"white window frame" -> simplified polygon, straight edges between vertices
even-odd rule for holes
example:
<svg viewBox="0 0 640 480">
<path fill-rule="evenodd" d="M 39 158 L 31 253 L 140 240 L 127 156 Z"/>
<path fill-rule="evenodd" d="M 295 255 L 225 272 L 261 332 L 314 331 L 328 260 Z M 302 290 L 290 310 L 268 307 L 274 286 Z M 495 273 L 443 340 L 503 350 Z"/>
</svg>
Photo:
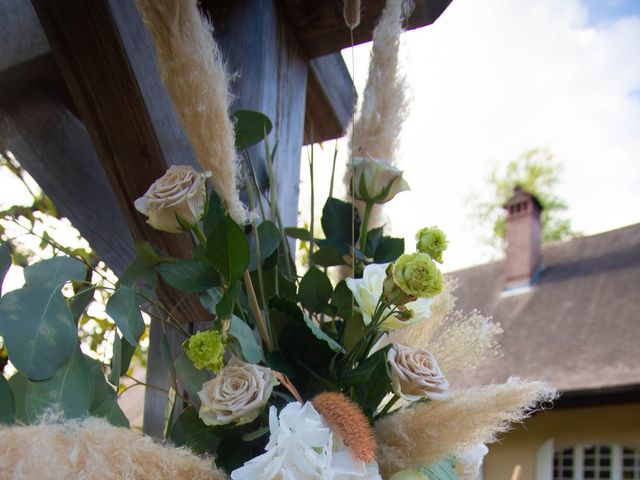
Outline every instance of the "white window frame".
<svg viewBox="0 0 640 480">
<path fill-rule="evenodd" d="M 608 446 L 611 450 L 611 475 L 610 480 L 623 480 L 623 448 L 629 446 L 616 443 L 599 442 L 596 441 L 592 442 L 585 442 L 566 447 L 573 449 L 573 480 L 583 480 L 584 468 L 584 449 L 594 445 L 601 446 Z M 548 439 L 538 450 L 536 456 L 536 480 L 553 480 L 553 463 L 555 451 L 556 451 L 553 439 Z"/>
</svg>

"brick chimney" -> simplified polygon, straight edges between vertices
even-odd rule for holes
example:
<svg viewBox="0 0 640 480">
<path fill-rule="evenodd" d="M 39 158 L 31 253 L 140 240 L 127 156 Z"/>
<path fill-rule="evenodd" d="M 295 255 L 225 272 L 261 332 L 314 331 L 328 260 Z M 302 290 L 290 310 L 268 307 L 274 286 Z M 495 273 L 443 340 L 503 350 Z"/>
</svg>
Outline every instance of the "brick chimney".
<svg viewBox="0 0 640 480">
<path fill-rule="evenodd" d="M 540 263 L 541 233 L 540 217 L 542 206 L 536 197 L 520 187 L 515 187 L 512 198 L 503 206 L 507 212 L 507 223 L 506 234 L 507 246 L 505 268 L 505 289 L 530 285 Z"/>
</svg>

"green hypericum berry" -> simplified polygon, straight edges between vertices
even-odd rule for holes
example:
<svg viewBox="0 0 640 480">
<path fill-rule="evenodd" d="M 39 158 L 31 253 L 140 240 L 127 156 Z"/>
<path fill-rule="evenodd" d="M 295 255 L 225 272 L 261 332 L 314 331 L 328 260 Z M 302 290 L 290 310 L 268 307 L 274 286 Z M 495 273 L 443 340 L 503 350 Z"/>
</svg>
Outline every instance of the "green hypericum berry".
<svg viewBox="0 0 640 480">
<path fill-rule="evenodd" d="M 448 241 L 445 234 L 438 228 L 434 226 L 421 229 L 416 236 L 417 241 L 416 248 L 419 252 L 428 254 L 434 260 L 442 264 L 442 253 L 448 248 Z"/>
<path fill-rule="evenodd" d="M 198 369 L 206 368 L 215 372 L 219 372 L 223 365 L 223 358 L 225 346 L 220 333 L 214 330 L 201 331 L 190 337 L 186 343 L 186 354 Z"/>
</svg>

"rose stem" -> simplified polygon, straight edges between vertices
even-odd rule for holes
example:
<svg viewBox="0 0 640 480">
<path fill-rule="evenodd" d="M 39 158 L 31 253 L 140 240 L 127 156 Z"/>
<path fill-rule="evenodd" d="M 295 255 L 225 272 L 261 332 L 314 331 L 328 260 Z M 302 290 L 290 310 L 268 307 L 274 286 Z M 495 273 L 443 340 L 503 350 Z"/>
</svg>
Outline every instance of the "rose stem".
<svg viewBox="0 0 640 480">
<path fill-rule="evenodd" d="M 256 322 L 261 337 L 266 346 L 268 351 L 272 351 L 271 341 L 268 332 L 267 326 L 261 314 L 259 304 L 255 292 L 251 278 L 248 271 L 245 270 L 243 276 L 253 313 L 256 318 Z"/>
<path fill-rule="evenodd" d="M 366 243 L 368 230 L 368 226 L 374 204 L 373 202 L 368 201 L 365 205 L 364 217 L 362 222 L 359 242 L 361 251 L 364 254 L 366 247 Z"/>
</svg>

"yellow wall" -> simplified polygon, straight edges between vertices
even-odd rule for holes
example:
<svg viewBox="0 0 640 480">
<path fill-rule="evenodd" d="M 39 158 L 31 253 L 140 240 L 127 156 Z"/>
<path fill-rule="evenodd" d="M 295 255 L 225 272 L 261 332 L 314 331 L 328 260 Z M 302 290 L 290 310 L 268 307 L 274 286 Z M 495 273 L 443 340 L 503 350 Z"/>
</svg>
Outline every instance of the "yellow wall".
<svg viewBox="0 0 640 480">
<path fill-rule="evenodd" d="M 615 443 L 633 446 L 640 446 L 640 404 L 554 410 L 538 413 L 528 420 L 522 425 L 502 436 L 500 442 L 489 445 L 489 452 L 485 459 L 483 472 L 485 480 L 509 480 L 515 465 L 519 463 L 522 467 L 521 480 L 535 480 L 536 453 L 541 445 L 553 437 L 556 449 L 581 443 Z"/>
</svg>

